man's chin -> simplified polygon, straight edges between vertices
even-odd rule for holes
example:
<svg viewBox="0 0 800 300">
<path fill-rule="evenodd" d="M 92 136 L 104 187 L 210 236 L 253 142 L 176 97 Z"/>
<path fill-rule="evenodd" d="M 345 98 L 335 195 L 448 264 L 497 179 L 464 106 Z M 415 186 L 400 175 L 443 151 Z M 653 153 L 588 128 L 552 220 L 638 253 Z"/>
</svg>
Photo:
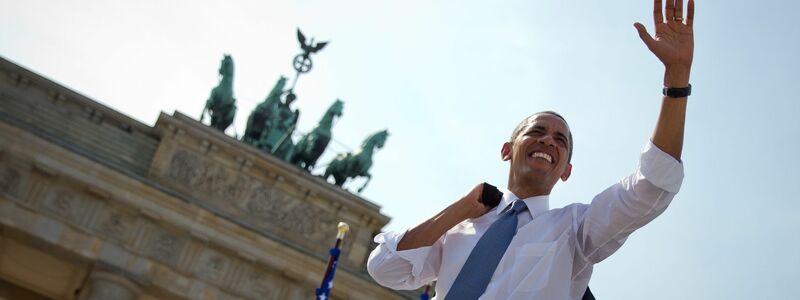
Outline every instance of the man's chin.
<svg viewBox="0 0 800 300">
<path fill-rule="evenodd" d="M 540 186 L 546 184 L 548 181 L 549 177 L 547 172 L 535 172 L 535 171 L 527 174 L 526 173 L 524 177 L 522 177 L 522 182 L 526 184 Z"/>
</svg>

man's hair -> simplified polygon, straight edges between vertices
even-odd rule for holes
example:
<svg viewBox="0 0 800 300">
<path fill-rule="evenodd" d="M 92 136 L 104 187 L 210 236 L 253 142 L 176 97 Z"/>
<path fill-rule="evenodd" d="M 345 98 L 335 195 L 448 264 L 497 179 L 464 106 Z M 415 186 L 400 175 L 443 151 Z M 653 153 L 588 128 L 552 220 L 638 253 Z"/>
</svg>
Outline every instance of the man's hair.
<svg viewBox="0 0 800 300">
<path fill-rule="evenodd" d="M 568 163 L 570 163 L 573 152 L 573 137 L 570 129 L 568 123 L 564 117 L 557 113 L 553 111 L 542 111 L 533 114 L 529 116 L 524 119 L 517 125 L 512 134 L 510 142 L 513 144 L 516 138 L 520 135 L 522 131 L 526 126 L 529 119 L 537 115 L 544 114 L 549 114 L 559 118 L 567 125 L 568 131 Z"/>
</svg>

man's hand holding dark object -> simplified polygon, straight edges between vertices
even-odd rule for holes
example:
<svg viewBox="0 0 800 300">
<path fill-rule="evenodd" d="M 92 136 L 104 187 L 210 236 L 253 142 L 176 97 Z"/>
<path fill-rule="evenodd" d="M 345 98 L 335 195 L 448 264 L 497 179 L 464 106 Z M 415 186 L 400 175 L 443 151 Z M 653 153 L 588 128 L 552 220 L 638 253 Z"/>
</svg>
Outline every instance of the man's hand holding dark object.
<svg viewBox="0 0 800 300">
<path fill-rule="evenodd" d="M 459 199 L 430 219 L 415 227 L 407 231 L 396 247 L 398 251 L 430 246 L 448 230 L 457 224 L 467 219 L 480 217 L 496 206 L 497 206 L 503 194 L 495 187 L 486 183 L 480 183 L 473 187 L 466 195 Z"/>
</svg>

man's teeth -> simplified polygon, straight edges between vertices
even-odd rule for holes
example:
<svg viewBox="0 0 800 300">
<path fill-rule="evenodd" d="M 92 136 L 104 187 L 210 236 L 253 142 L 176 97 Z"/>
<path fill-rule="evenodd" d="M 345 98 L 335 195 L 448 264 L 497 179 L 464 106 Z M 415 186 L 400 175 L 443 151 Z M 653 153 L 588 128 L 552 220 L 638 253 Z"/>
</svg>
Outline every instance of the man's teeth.
<svg viewBox="0 0 800 300">
<path fill-rule="evenodd" d="M 551 163 L 553 162 L 553 160 L 551 156 L 545 153 L 539 152 L 534 152 L 531 156 L 535 158 L 538 157 L 538 158 L 542 158 L 546 160 Z"/>
</svg>

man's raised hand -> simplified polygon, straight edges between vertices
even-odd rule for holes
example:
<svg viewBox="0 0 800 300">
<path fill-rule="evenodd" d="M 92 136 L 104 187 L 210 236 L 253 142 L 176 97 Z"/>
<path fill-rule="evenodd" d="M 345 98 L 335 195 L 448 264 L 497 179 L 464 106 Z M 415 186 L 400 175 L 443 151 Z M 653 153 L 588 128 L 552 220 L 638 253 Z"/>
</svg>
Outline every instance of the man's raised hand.
<svg viewBox="0 0 800 300">
<path fill-rule="evenodd" d="M 693 36 L 694 0 L 688 0 L 688 13 L 684 16 L 683 10 L 683 0 L 667 0 L 663 10 L 666 14 L 666 19 L 662 11 L 662 0 L 654 0 L 655 38 L 650 35 L 642 24 L 638 22 L 634 24 L 642 40 L 651 52 L 653 52 L 664 65 L 666 69 L 664 84 L 671 87 L 687 87 L 693 56 Z"/>
</svg>

